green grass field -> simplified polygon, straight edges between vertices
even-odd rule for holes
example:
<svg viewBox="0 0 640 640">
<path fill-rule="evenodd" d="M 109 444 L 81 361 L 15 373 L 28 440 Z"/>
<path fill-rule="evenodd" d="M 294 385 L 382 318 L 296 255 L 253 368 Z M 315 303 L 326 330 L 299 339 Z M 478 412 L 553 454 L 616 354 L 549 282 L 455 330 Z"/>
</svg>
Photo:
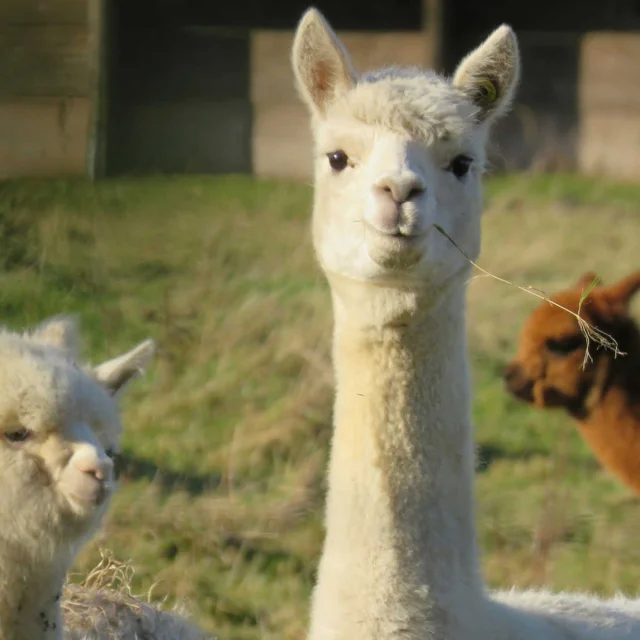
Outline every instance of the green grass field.
<svg viewBox="0 0 640 640">
<path fill-rule="evenodd" d="M 92 184 L 81 181 L 22 181 L 0 184 L 0 319 L 13 327 L 23 327 L 58 312 L 79 314 L 89 357 L 96 360 L 114 355 L 149 335 L 159 340 L 160 352 L 152 371 L 130 390 L 125 402 L 125 472 L 103 532 L 77 560 L 78 578 L 98 561 L 100 547 L 135 565 L 134 592 L 145 594 L 153 584 L 153 598 L 184 601 L 201 624 L 228 640 L 299 640 L 306 626 L 308 599 L 322 542 L 324 471 L 331 422 L 332 376 L 329 360 L 331 320 L 327 287 L 314 261 L 309 233 L 310 187 L 230 177 L 121 180 Z M 511 401 L 504 393 L 499 374 L 514 350 L 518 328 L 538 300 L 490 278 L 475 278 L 470 287 L 469 331 L 475 388 L 475 416 L 480 463 L 477 477 L 478 523 L 487 581 L 493 586 L 548 584 L 554 588 L 586 589 L 602 593 L 640 591 L 640 549 L 636 543 L 640 519 L 640 502 L 598 466 L 563 413 L 541 413 Z M 640 187 L 616 185 L 567 176 L 522 176 L 489 180 L 481 265 L 500 276 L 549 291 L 573 282 L 586 269 L 596 269 L 606 282 L 640 266 Z"/>
</svg>

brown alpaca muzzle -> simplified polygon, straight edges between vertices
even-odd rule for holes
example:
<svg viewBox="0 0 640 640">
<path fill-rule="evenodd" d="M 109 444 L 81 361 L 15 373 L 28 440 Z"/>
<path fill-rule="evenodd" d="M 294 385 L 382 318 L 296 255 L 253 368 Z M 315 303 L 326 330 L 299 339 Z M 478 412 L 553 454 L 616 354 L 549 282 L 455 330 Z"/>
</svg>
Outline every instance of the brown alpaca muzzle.
<svg viewBox="0 0 640 640">
<path fill-rule="evenodd" d="M 506 390 L 517 399 L 531 404 L 534 403 L 534 396 L 533 391 L 534 385 L 534 381 L 527 376 L 521 366 L 516 362 L 512 362 L 506 367 L 503 378 Z"/>
</svg>

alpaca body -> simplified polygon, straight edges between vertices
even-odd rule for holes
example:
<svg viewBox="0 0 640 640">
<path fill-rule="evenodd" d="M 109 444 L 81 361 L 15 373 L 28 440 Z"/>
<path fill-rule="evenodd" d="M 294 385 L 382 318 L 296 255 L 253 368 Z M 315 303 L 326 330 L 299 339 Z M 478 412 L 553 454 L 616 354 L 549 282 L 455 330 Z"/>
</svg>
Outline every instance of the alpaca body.
<svg viewBox="0 0 640 640">
<path fill-rule="evenodd" d="M 326 537 L 312 601 L 309 640 L 626 640 L 640 637 L 640 605 L 624 599 L 604 603 L 588 597 L 529 592 L 488 594 L 480 577 L 473 495 L 473 437 L 470 416 L 470 392 L 465 337 L 465 286 L 470 270 L 469 263 L 438 230 L 442 228 L 471 259 L 476 259 L 480 247 L 481 176 L 488 125 L 506 109 L 517 83 L 519 62 L 516 38 L 508 26 L 499 28 L 460 64 L 451 81 L 412 69 L 390 69 L 358 77 L 340 41 L 317 10 L 307 11 L 296 32 L 292 59 L 298 87 L 311 112 L 316 152 L 313 236 L 316 253 L 331 287 L 334 316 L 334 365 L 337 385 L 326 511 Z"/>
<path fill-rule="evenodd" d="M 60 595 L 66 572 L 67 562 L 61 560 L 52 562 L 50 558 L 35 559 L 24 555 L 17 548 L 12 554 L 9 550 L 13 548 L 5 545 L 4 541 L 0 540 L 0 582 L 0 639 L 5 640 L 58 640 L 62 626 L 60 610 Z"/>
<path fill-rule="evenodd" d="M 640 288 L 640 273 L 635 273 L 608 287 L 596 285 L 583 302 L 582 293 L 596 276 L 588 272 L 572 288 L 555 294 L 552 299 L 583 318 L 592 325 L 606 332 L 615 339 L 624 355 L 615 356 L 613 351 L 591 348 L 591 359 L 584 365 L 586 342 L 576 319 L 563 311 L 546 303 L 538 307 L 524 325 L 520 337 L 517 357 L 508 366 L 505 375 L 507 389 L 517 398 L 540 408 L 563 408 L 573 417 L 580 433 L 601 463 L 631 489 L 640 495 L 640 330 L 628 311 L 630 300 Z"/>
<path fill-rule="evenodd" d="M 580 433 L 602 464 L 631 489 L 640 495 L 640 399 L 632 405 L 623 390 L 614 388 L 608 391 L 598 404 L 590 413 L 587 419 L 576 422 Z"/>
</svg>

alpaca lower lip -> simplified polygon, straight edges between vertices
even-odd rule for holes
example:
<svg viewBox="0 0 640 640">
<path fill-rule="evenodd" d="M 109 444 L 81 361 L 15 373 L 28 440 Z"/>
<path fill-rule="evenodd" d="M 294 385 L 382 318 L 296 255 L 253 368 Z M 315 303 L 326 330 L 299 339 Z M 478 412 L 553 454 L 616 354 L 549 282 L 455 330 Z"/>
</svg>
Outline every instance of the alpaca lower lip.
<svg viewBox="0 0 640 640">
<path fill-rule="evenodd" d="M 406 269 L 411 267 L 421 260 L 423 253 L 421 244 L 421 238 L 413 236 L 411 237 L 402 236 L 398 237 L 392 236 L 378 236 L 368 238 L 366 243 L 368 254 L 373 261 L 382 267 L 390 269 Z"/>
<path fill-rule="evenodd" d="M 414 233 L 403 231 L 402 229 L 388 230 L 379 229 L 366 221 L 364 221 L 365 228 L 369 234 L 382 239 L 392 239 L 404 242 L 414 242 L 418 240 L 422 237 L 422 233 Z"/>
<path fill-rule="evenodd" d="M 533 392 L 533 381 L 527 381 L 520 384 L 516 384 L 506 381 L 505 386 L 507 390 L 512 396 L 521 401 L 528 403 L 533 403 L 534 399 Z"/>
<path fill-rule="evenodd" d="M 69 497 L 72 501 L 84 508 L 91 507 L 98 507 L 104 504 L 110 494 L 110 489 L 106 486 L 102 485 L 96 489 L 96 490 L 85 495 L 80 495 L 77 493 L 70 494 Z"/>
</svg>

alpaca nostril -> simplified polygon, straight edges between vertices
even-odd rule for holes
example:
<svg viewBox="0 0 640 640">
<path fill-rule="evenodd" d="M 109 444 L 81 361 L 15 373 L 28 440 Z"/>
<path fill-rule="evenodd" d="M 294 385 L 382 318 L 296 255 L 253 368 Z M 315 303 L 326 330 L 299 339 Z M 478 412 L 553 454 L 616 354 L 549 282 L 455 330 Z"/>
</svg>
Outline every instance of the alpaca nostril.
<svg viewBox="0 0 640 640">
<path fill-rule="evenodd" d="M 75 467 L 81 472 L 93 477 L 97 480 L 103 482 L 107 481 L 109 477 L 112 464 L 109 460 L 101 461 L 103 460 L 95 460 L 91 461 L 85 460 L 78 460 L 74 462 Z"/>
<path fill-rule="evenodd" d="M 399 174 L 401 175 L 388 176 L 381 179 L 375 184 L 375 188 L 386 197 L 390 197 L 396 204 L 400 205 L 417 198 L 425 192 L 425 187 L 420 178 L 414 174 Z"/>
<path fill-rule="evenodd" d="M 406 201 L 410 201 L 420 196 L 426 190 L 422 187 L 418 186 L 411 188 L 406 198 Z"/>
</svg>

